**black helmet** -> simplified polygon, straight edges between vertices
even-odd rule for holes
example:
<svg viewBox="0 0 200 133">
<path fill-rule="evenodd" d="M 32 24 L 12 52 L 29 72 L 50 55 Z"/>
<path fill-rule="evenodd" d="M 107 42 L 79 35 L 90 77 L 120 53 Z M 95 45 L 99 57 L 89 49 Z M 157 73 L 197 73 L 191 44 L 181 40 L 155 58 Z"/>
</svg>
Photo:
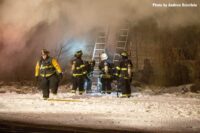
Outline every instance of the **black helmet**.
<svg viewBox="0 0 200 133">
<path fill-rule="evenodd" d="M 42 56 L 43 54 L 48 55 L 50 53 L 47 49 L 42 49 L 41 52 Z"/>
<path fill-rule="evenodd" d="M 76 52 L 74 56 L 77 57 L 81 57 L 83 53 L 82 50 L 80 50 Z"/>
</svg>

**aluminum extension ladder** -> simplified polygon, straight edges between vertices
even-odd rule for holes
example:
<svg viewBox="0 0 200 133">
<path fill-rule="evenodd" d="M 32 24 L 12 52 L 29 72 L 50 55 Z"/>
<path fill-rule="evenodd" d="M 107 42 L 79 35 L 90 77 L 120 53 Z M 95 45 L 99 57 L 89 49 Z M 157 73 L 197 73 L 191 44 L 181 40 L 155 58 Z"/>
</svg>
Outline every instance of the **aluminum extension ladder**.
<svg viewBox="0 0 200 133">
<path fill-rule="evenodd" d="M 100 76 L 99 64 L 100 62 L 100 55 L 105 52 L 106 44 L 107 44 L 108 34 L 108 27 L 105 28 L 98 32 L 98 33 L 95 40 L 95 44 L 92 57 L 92 60 L 95 60 L 96 63 L 94 69 L 93 73 L 92 86 L 92 91 L 96 92 L 100 92 L 101 90 L 101 84 L 99 76 Z"/>
<path fill-rule="evenodd" d="M 113 59 L 113 63 L 117 62 L 118 60 L 119 62 L 120 57 L 120 53 L 124 51 L 125 50 L 127 50 L 127 46 L 129 34 L 129 25 L 130 24 L 126 23 L 124 24 L 120 27 L 117 39 L 116 49 Z"/>
</svg>

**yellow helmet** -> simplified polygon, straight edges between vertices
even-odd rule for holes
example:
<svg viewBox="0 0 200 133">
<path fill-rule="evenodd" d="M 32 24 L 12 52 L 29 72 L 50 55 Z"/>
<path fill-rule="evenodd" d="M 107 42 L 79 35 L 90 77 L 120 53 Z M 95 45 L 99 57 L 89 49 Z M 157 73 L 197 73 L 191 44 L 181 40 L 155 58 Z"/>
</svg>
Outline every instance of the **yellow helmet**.
<svg viewBox="0 0 200 133">
<path fill-rule="evenodd" d="M 123 51 L 123 53 L 122 51 L 120 55 L 124 57 L 128 57 L 128 53 L 125 51 Z"/>
</svg>

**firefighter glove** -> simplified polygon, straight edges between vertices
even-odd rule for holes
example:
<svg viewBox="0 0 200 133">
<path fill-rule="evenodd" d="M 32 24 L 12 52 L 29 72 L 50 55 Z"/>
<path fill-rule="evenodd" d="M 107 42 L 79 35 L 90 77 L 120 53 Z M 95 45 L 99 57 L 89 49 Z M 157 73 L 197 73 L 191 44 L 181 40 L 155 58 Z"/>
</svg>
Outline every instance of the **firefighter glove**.
<svg viewBox="0 0 200 133">
<path fill-rule="evenodd" d="M 39 78 L 37 75 L 35 78 L 35 82 L 38 82 Z"/>
<path fill-rule="evenodd" d="M 62 80 L 63 76 L 63 74 L 61 73 L 59 73 L 59 80 Z"/>
</svg>

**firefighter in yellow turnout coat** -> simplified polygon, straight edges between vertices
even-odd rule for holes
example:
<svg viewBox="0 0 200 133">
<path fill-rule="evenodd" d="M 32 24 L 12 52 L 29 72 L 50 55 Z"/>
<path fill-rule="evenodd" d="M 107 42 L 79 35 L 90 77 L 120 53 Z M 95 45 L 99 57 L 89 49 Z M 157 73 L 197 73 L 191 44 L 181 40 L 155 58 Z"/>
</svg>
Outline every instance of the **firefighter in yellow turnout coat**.
<svg viewBox="0 0 200 133">
<path fill-rule="evenodd" d="M 117 63 L 116 67 L 116 71 L 115 76 L 117 77 L 118 81 L 119 84 L 118 89 L 121 89 L 122 93 L 122 97 L 130 97 L 131 95 L 131 84 L 133 72 L 132 73 L 132 68 L 133 66 L 131 60 L 128 59 L 128 55 L 126 51 L 125 51 L 121 53 L 121 60 Z"/>
<path fill-rule="evenodd" d="M 39 85 L 42 90 L 43 94 L 43 98 L 45 99 L 49 98 L 49 91 L 51 88 L 51 91 L 55 96 L 57 93 L 59 82 L 59 81 L 62 77 L 62 70 L 56 59 L 53 58 L 49 56 L 49 51 L 48 51 L 45 49 L 44 48 L 41 52 L 41 59 L 38 61 L 37 62 L 35 69 L 35 75 L 36 79 L 40 78 L 40 82 Z"/>
<path fill-rule="evenodd" d="M 75 59 L 72 60 L 72 80 L 73 84 L 72 93 L 75 93 L 78 88 L 79 90 L 79 94 L 81 95 L 84 91 L 84 82 L 86 77 L 87 71 L 83 60 L 82 59 L 82 54 L 83 54 L 81 50 L 79 51 L 77 51 L 74 56 L 75 56 Z"/>
</svg>

